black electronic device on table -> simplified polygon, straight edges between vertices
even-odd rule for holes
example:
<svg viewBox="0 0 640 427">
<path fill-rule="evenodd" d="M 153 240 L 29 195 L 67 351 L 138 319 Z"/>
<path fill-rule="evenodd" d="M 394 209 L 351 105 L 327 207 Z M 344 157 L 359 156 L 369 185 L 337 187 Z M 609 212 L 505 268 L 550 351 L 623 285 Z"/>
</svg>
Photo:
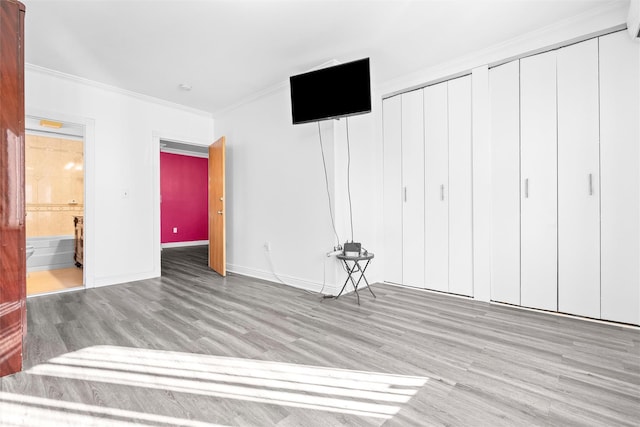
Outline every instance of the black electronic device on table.
<svg viewBox="0 0 640 427">
<path fill-rule="evenodd" d="M 345 242 L 343 252 L 345 256 L 351 256 L 356 257 L 361 255 L 361 243 L 353 242 Z"/>
</svg>

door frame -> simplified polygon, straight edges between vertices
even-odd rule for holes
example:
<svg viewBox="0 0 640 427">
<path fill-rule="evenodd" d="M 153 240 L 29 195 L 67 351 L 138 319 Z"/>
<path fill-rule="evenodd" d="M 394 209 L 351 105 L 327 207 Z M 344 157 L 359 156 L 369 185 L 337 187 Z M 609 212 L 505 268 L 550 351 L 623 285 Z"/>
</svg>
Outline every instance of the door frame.
<svg viewBox="0 0 640 427">
<path fill-rule="evenodd" d="M 160 163 L 161 141 L 166 141 L 201 147 L 207 147 L 211 144 L 209 140 L 200 139 L 196 139 L 154 130 L 152 133 L 152 152 L 154 153 L 152 163 L 153 189 L 153 218 L 154 236 L 153 249 L 154 253 L 153 258 L 153 273 L 154 277 L 161 277 L 161 253 L 162 249 L 161 244 L 161 214 Z"/>
<path fill-rule="evenodd" d="M 84 150 L 84 236 L 83 277 L 84 289 L 95 288 L 95 275 L 94 271 L 95 261 L 95 175 L 95 120 L 87 117 L 71 115 L 58 112 L 26 107 L 25 112 L 25 117 L 44 118 L 56 121 L 71 123 L 84 126 L 84 136 L 83 140 Z M 54 293 L 71 292 L 80 288 L 73 288 L 68 290 L 62 290 L 44 294 L 41 295 L 46 295 Z M 36 297 L 40 295 L 34 295 L 29 297 Z"/>
</svg>

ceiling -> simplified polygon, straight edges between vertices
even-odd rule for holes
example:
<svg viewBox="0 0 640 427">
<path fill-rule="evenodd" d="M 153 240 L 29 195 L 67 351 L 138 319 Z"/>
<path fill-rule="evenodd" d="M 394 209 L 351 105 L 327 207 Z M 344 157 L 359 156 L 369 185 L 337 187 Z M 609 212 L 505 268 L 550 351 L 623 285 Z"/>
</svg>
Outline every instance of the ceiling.
<svg viewBox="0 0 640 427">
<path fill-rule="evenodd" d="M 308 70 L 333 59 L 342 62 L 370 56 L 374 85 L 462 56 L 609 3 L 628 3 L 628 0 L 492 0 L 442 1 L 364 0 L 293 0 L 125 1 L 121 0 L 95 1 L 23 0 L 27 8 L 25 57 L 27 63 L 70 74 L 213 113 L 223 110 L 261 91 L 287 81 L 289 76 Z M 182 83 L 193 87 L 189 92 L 179 88 Z"/>
</svg>

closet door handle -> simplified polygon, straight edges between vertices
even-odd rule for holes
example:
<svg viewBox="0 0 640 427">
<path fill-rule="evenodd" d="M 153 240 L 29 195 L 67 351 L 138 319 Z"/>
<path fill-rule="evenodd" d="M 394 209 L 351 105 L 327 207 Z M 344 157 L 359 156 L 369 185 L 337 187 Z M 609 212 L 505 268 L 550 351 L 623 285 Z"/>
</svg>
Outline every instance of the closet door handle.
<svg viewBox="0 0 640 427">
<path fill-rule="evenodd" d="M 444 184 L 441 184 L 440 189 L 440 200 L 443 201 L 444 201 Z"/>
<path fill-rule="evenodd" d="M 403 195 L 404 201 L 406 204 L 407 200 L 407 188 L 405 185 L 403 188 Z"/>
<path fill-rule="evenodd" d="M 594 192 L 593 189 L 593 174 L 591 173 L 588 175 L 589 195 L 592 196 Z"/>
<path fill-rule="evenodd" d="M 528 198 L 529 196 L 529 180 L 527 177 L 525 180 L 525 198 Z"/>
</svg>

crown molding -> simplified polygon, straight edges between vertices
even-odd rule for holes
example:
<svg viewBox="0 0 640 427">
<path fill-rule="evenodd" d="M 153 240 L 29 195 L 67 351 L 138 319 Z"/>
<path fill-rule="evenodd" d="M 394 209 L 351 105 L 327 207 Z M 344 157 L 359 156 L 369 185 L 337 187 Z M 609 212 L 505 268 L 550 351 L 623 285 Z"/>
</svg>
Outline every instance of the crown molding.
<svg viewBox="0 0 640 427">
<path fill-rule="evenodd" d="M 221 109 L 215 111 L 212 115 L 215 118 L 237 109 L 245 105 L 267 96 L 280 90 L 288 86 L 289 81 L 281 81 L 281 82 L 256 92 L 255 92 L 239 101 Z"/>
<path fill-rule="evenodd" d="M 70 74 L 54 70 L 44 67 L 28 63 L 25 63 L 25 70 L 36 73 L 62 79 L 76 83 L 123 95 L 159 105 L 180 110 L 208 118 L 213 118 L 212 113 L 180 104 L 143 94 L 121 88 L 103 83 Z"/>
<path fill-rule="evenodd" d="M 213 114 L 214 117 L 218 117 L 252 102 L 276 92 L 288 86 L 289 84 L 289 80 L 285 80 L 254 93 L 229 106 L 216 111 Z M 335 59 L 332 59 L 301 73 L 309 72 L 332 66 L 341 64 L 341 62 Z"/>
</svg>

